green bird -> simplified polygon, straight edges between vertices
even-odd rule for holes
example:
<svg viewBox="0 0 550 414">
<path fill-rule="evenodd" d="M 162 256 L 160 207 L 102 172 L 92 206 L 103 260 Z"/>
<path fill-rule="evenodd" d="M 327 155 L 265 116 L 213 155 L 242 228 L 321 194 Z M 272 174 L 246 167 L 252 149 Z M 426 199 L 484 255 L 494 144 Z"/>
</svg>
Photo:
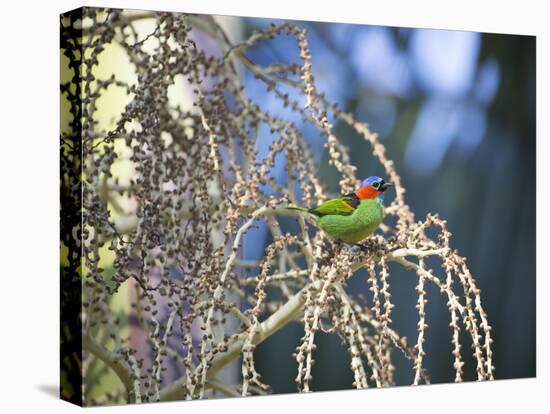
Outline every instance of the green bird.
<svg viewBox="0 0 550 414">
<path fill-rule="evenodd" d="M 314 208 L 308 209 L 301 207 L 290 207 L 290 209 L 297 210 L 310 214 L 315 220 L 320 228 L 330 236 L 334 241 L 350 244 L 357 244 L 372 234 L 382 222 L 384 215 L 384 208 L 383 204 L 384 192 L 393 184 L 385 182 L 381 177 L 372 176 L 362 181 L 361 186 L 355 191 L 337 198 L 331 199 Z"/>
</svg>

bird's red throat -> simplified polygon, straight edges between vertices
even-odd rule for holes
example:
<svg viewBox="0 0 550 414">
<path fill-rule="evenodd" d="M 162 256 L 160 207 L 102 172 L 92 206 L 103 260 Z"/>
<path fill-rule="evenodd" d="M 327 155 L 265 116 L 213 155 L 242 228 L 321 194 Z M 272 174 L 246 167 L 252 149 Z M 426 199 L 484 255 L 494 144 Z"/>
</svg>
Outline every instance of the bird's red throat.
<svg viewBox="0 0 550 414">
<path fill-rule="evenodd" d="M 373 187 L 370 185 L 366 185 L 356 190 L 355 193 L 359 199 L 372 199 L 378 197 L 382 192 L 377 190 Z"/>
</svg>

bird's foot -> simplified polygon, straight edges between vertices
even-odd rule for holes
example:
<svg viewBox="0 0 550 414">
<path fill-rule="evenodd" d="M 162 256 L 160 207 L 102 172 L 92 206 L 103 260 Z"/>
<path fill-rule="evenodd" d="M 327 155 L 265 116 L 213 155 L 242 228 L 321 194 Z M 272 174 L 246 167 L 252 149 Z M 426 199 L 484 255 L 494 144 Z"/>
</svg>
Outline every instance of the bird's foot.
<svg viewBox="0 0 550 414">
<path fill-rule="evenodd" d="M 370 253 L 371 249 L 367 246 L 363 244 L 357 243 L 353 245 L 357 247 L 358 247 L 361 252 L 365 254 L 366 254 Z"/>
<path fill-rule="evenodd" d="M 342 250 L 342 249 L 344 246 L 341 242 L 335 241 L 337 242 L 333 242 L 330 247 L 330 255 L 331 257 L 335 257 L 339 255 Z"/>
<path fill-rule="evenodd" d="M 333 241 L 328 241 L 324 246 L 324 250 L 330 254 L 328 255 L 334 256 L 338 254 L 343 245 L 343 243 L 339 241 Z"/>
<path fill-rule="evenodd" d="M 323 252 L 320 258 L 319 257 L 319 262 L 321 266 L 328 265 L 332 259 L 332 258 L 336 256 L 338 252 L 338 247 L 337 243 L 330 241 L 325 241 L 323 244 Z"/>
</svg>

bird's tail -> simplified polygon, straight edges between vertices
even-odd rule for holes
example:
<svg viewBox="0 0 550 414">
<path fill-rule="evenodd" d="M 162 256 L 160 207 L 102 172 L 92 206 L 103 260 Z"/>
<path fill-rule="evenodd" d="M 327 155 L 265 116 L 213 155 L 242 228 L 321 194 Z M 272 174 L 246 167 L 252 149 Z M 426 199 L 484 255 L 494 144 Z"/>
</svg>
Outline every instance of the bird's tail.
<svg viewBox="0 0 550 414">
<path fill-rule="evenodd" d="M 303 207 L 295 206 L 287 206 L 289 207 L 285 207 L 289 210 L 295 210 L 307 213 L 310 213 L 309 209 Z"/>
<path fill-rule="evenodd" d="M 312 209 L 296 206 L 287 206 L 286 209 L 289 210 L 298 211 L 306 214 L 306 217 L 316 222 L 318 221 L 319 217 L 312 212 Z"/>
</svg>

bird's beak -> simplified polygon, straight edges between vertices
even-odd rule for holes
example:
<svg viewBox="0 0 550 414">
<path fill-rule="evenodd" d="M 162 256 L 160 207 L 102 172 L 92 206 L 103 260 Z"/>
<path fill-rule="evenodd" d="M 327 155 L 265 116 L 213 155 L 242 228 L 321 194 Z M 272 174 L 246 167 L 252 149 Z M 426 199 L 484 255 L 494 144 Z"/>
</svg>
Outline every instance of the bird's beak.
<svg viewBox="0 0 550 414">
<path fill-rule="evenodd" d="M 393 187 L 393 184 L 388 182 L 386 182 L 380 187 L 380 191 L 384 192 L 386 190 L 390 187 Z"/>
</svg>

